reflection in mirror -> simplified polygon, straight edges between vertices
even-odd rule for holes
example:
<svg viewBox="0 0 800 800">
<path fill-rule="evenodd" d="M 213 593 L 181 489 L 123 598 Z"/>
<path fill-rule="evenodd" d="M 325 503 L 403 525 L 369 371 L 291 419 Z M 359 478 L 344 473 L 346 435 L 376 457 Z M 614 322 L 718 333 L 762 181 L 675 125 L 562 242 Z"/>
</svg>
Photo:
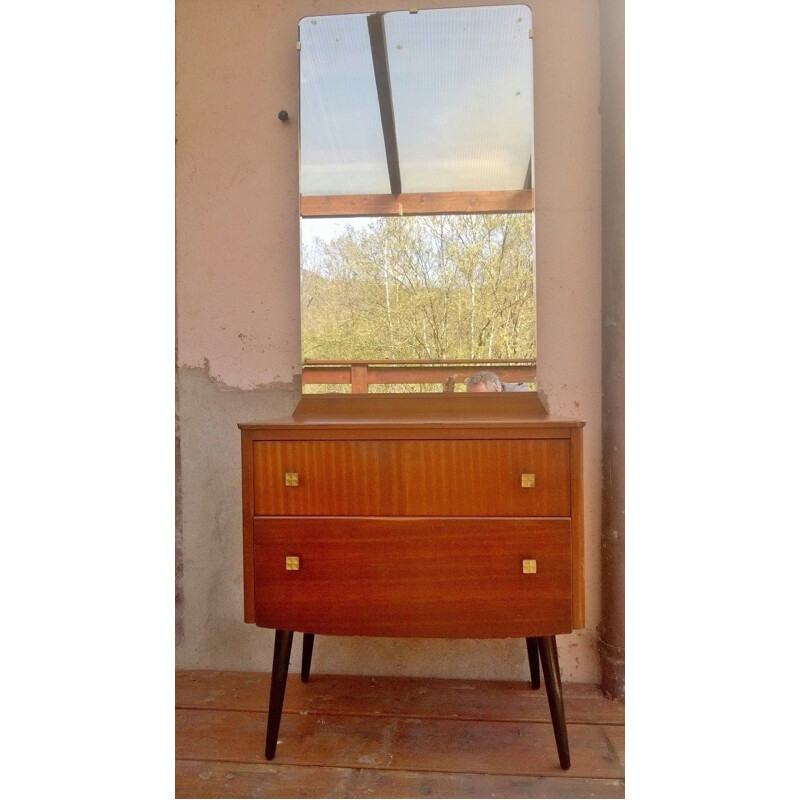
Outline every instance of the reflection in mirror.
<svg viewBox="0 0 800 800">
<path fill-rule="evenodd" d="M 469 374 L 477 365 L 495 364 L 506 378 L 531 380 L 535 372 L 536 342 L 535 276 L 532 173 L 533 109 L 531 14 L 527 5 L 309 17 L 300 21 L 300 175 L 302 255 L 302 338 L 305 392 L 314 380 L 333 381 L 321 388 L 330 392 L 339 380 L 346 391 L 415 389 L 440 390 L 446 375 Z M 367 363 L 356 380 L 352 369 L 313 362 Z M 367 388 L 369 370 L 373 380 L 391 382 Z M 378 374 L 394 366 L 391 380 Z"/>
</svg>

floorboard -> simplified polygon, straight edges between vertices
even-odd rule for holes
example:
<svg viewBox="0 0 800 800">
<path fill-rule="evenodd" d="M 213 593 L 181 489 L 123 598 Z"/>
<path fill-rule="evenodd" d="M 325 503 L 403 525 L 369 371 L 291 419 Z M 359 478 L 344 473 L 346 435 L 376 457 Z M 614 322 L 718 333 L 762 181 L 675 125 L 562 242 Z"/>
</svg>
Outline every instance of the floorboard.
<svg viewBox="0 0 800 800">
<path fill-rule="evenodd" d="M 241 672 L 177 672 L 176 677 L 176 797 L 552 797 L 624 797 L 624 706 L 604 698 L 596 686 L 563 684 L 572 766 L 567 772 L 560 769 L 544 689 L 534 691 L 529 684 L 517 682 L 387 678 L 315 675 L 304 685 L 294 673 L 289 678 L 276 760 L 267 763 L 263 755 L 269 675 Z"/>
<path fill-rule="evenodd" d="M 305 767 L 293 765 L 245 764 L 226 762 L 176 761 L 176 798 L 467 798 L 624 798 L 624 785 L 621 780 L 489 775 L 391 771 L 329 767 Z"/>
<path fill-rule="evenodd" d="M 549 709 L 544 688 L 534 691 L 528 683 L 508 681 L 482 681 L 325 675 L 313 675 L 308 684 L 303 684 L 296 675 L 289 675 L 284 705 L 284 711 L 311 711 L 372 716 L 416 716 L 426 718 L 448 718 L 532 721 L 550 721 Z M 176 673 L 176 707 L 254 710 L 267 712 L 270 674 L 247 672 L 205 672 L 187 671 Z M 624 705 L 608 701 L 596 685 L 564 683 L 563 688 L 566 715 L 569 722 L 624 724 Z"/>
</svg>

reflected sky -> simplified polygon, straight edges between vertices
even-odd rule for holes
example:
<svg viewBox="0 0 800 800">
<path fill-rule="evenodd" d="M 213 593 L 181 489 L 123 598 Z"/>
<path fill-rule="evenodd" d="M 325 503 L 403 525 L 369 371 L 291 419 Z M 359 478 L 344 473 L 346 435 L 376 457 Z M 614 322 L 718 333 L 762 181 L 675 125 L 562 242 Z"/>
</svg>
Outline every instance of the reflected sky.
<svg viewBox="0 0 800 800">
<path fill-rule="evenodd" d="M 523 187 L 532 150 L 533 106 L 531 15 L 527 5 L 392 12 L 383 15 L 403 192 L 515 190 Z M 384 144 L 365 13 L 304 18 L 300 23 L 301 189 L 302 195 L 386 194 L 390 191 Z"/>
</svg>

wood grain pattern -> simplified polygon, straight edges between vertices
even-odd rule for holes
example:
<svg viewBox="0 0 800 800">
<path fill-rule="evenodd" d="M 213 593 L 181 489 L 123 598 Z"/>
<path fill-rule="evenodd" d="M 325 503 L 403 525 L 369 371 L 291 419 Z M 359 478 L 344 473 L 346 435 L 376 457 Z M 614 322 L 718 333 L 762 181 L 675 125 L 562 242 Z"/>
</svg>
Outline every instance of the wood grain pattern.
<svg viewBox="0 0 800 800">
<path fill-rule="evenodd" d="M 318 713 L 376 717 L 411 716 L 422 719 L 443 719 L 550 722 L 550 715 L 545 690 L 533 691 L 528 681 L 508 681 L 323 674 L 312 672 L 310 683 L 302 684 L 299 674 L 289 673 L 283 713 L 301 713 L 311 711 Z M 257 672 L 206 671 L 176 671 L 175 686 L 175 705 L 179 708 L 211 708 L 267 712 L 270 685 L 270 673 Z M 597 685 L 581 683 L 563 683 L 563 691 L 566 716 L 570 723 L 624 725 L 626 709 L 622 703 L 608 700 Z M 319 637 L 315 646 L 325 648 L 325 637 Z M 524 652 L 524 642 L 519 642 L 520 653 Z M 264 666 L 269 663 L 265 647 Z"/>
<path fill-rule="evenodd" d="M 499 722 L 489 721 L 479 724 L 454 720 L 393 719 L 309 714 L 285 714 L 274 764 L 317 765 L 371 769 L 512 775 L 557 776 L 561 773 L 550 723 Z M 216 760 L 246 763 L 262 763 L 265 715 L 259 712 L 176 709 L 176 758 L 180 760 Z M 624 730 L 617 726 L 570 724 L 569 729 L 572 764 L 569 777 L 622 778 L 623 774 Z"/>
<path fill-rule="evenodd" d="M 551 418 L 535 393 L 461 394 L 304 396 L 291 418 L 260 423 L 242 423 L 243 479 L 253 487 L 243 491 L 246 620 L 256 619 L 258 625 L 321 633 L 448 637 L 545 636 L 584 626 L 583 480 L 582 421 Z M 496 564 L 518 549 L 524 530 L 546 551 L 537 531 L 556 537 L 548 545 L 561 549 L 549 551 L 548 581 L 539 581 L 535 597 L 510 585 Z M 312 580 L 308 570 L 286 573 L 285 558 L 290 555 L 325 566 Z M 523 472 L 536 475 L 534 488 L 521 486 Z M 286 473 L 298 473 L 298 486 L 286 486 Z M 415 559 L 428 561 L 428 573 L 412 567 Z M 454 570 L 462 570 L 467 580 L 456 580 Z M 334 569 L 337 557 L 349 570 Z M 499 587 L 504 604 L 491 592 Z M 570 609 L 565 623 L 564 597 Z"/>
<path fill-rule="evenodd" d="M 315 675 L 304 685 L 296 673 L 289 676 L 284 714 L 286 722 L 275 762 L 263 762 L 263 727 L 270 682 L 269 674 L 251 672 L 181 671 L 176 673 L 176 797 L 511 797 L 624 797 L 624 705 L 604 698 L 597 685 L 563 684 L 574 765 L 570 772 L 555 772 L 555 744 L 543 734 L 550 722 L 544 692 L 532 691 L 528 682 Z M 472 758 L 500 726 L 517 733 L 490 744 L 483 760 Z M 459 754 L 441 753 L 440 737 L 448 735 Z M 417 757 L 429 744 L 440 757 L 423 761 Z M 520 723 L 535 723 L 543 736 L 532 736 Z M 293 722 L 312 718 L 314 724 L 298 727 Z M 584 727 L 594 727 L 596 735 L 586 734 Z M 226 711 L 225 719 L 213 714 Z"/>
<path fill-rule="evenodd" d="M 485 393 L 458 392 L 453 394 L 425 393 L 356 395 L 340 394 L 303 395 L 291 418 L 296 422 L 305 426 L 315 423 L 327 425 L 350 422 L 381 427 L 405 424 L 435 423 L 452 426 L 478 426 L 512 424 L 530 428 L 583 426 L 579 421 L 550 417 L 535 392 Z"/>
<path fill-rule="evenodd" d="M 571 631 L 571 597 L 570 522 L 566 519 L 531 520 L 448 518 L 256 518 L 254 522 L 256 623 L 260 626 L 322 634 L 465 638 L 526 637 Z M 536 558 L 537 574 L 522 574 L 522 559 Z M 299 556 L 300 570 L 286 570 L 286 556 Z"/>
<path fill-rule="evenodd" d="M 243 536 L 243 579 L 244 601 L 244 620 L 248 623 L 255 622 L 254 592 L 253 531 L 253 496 L 254 490 L 252 452 L 252 435 L 250 431 L 243 430 L 241 435 L 242 445 L 241 449 Z"/>
<path fill-rule="evenodd" d="M 572 548 L 573 570 L 573 628 L 582 630 L 585 626 L 585 583 L 584 552 L 584 493 L 583 428 L 574 428 L 571 432 L 571 482 L 572 504 Z"/>
<path fill-rule="evenodd" d="M 569 516 L 571 504 L 570 485 L 570 441 L 555 439 L 519 440 L 331 441 L 253 442 L 254 508 L 255 515 L 283 515 L 490 516 Z M 535 473 L 535 487 L 521 488 L 521 474 Z M 283 479 L 286 472 L 299 474 L 299 486 L 287 487 Z"/>
<path fill-rule="evenodd" d="M 180 760 L 176 762 L 175 798 L 411 798 L 422 797 L 445 798 L 624 798 L 624 781 L 618 779 L 583 778 L 518 775 L 489 775 L 370 769 L 280 764 L 254 764 L 222 761 Z"/>
<path fill-rule="evenodd" d="M 560 439 L 569 440 L 569 429 L 559 426 L 544 426 L 534 429 L 506 425 L 487 426 L 485 422 L 454 426 L 452 422 L 445 425 L 430 421 L 426 423 L 387 425 L 378 425 L 370 423 L 350 423 L 323 425 L 307 424 L 300 426 L 265 427 L 261 425 L 244 429 L 251 433 L 253 441 L 371 441 L 380 440 L 427 441 L 433 439 L 442 441 L 467 439 L 475 441 L 505 439 L 525 440 L 530 439 Z"/>
</svg>

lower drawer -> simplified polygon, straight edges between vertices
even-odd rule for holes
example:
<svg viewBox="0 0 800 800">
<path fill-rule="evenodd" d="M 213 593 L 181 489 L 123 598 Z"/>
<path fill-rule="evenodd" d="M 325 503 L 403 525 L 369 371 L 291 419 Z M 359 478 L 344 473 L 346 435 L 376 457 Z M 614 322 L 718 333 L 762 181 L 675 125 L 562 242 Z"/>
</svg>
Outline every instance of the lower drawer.
<svg viewBox="0 0 800 800">
<path fill-rule="evenodd" d="M 572 631 L 571 540 L 569 519 L 311 517 L 257 517 L 254 521 L 254 559 L 255 621 L 258 626 L 320 634 L 464 638 L 486 638 L 552 635 Z"/>
</svg>

